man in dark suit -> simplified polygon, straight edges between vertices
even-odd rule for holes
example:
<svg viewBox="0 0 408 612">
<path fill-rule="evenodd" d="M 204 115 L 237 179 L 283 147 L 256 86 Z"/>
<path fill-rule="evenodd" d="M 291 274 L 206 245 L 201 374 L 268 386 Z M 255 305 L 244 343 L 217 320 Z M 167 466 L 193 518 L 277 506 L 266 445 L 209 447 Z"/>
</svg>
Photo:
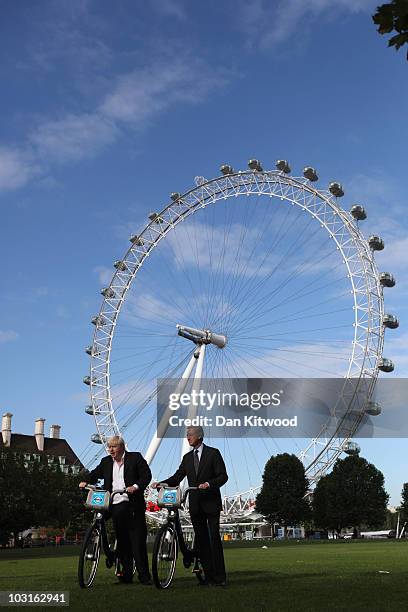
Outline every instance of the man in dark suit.
<svg viewBox="0 0 408 612">
<path fill-rule="evenodd" d="M 147 463 L 140 453 L 126 451 L 123 438 L 115 436 L 108 440 L 108 448 L 110 456 L 104 457 L 96 468 L 91 471 L 87 479 L 89 483 L 94 484 L 100 479 L 104 479 L 104 488 L 109 491 L 121 489 L 126 489 L 127 494 L 115 496 L 111 506 L 111 510 L 117 541 L 119 557 L 123 564 L 123 576 L 120 577 L 120 581 L 130 583 L 133 578 L 133 560 L 134 558 L 139 579 L 142 584 L 151 584 L 146 545 L 147 533 L 145 514 L 146 507 L 144 496 L 144 491 L 151 479 L 151 472 Z M 83 488 L 88 482 L 81 482 L 79 486 Z"/>
<path fill-rule="evenodd" d="M 169 486 L 176 486 L 187 476 L 189 487 L 197 486 L 199 490 L 189 492 L 189 510 L 196 538 L 196 543 L 206 578 L 205 584 L 215 584 L 219 586 L 226 586 L 226 576 L 223 551 L 219 530 L 220 514 L 222 507 L 220 487 L 226 483 L 228 479 L 224 462 L 218 449 L 207 446 L 203 444 L 204 433 L 202 427 L 188 427 L 187 432 L 187 439 L 193 450 L 184 455 L 180 466 L 174 475 L 164 480 Z"/>
</svg>

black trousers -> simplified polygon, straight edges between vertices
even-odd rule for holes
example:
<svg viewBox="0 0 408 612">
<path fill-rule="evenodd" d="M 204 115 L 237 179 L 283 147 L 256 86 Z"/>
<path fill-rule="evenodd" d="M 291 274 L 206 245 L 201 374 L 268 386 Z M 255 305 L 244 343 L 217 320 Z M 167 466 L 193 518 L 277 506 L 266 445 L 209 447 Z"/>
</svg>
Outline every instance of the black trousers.
<svg viewBox="0 0 408 612">
<path fill-rule="evenodd" d="M 200 510 L 191 514 L 191 518 L 196 540 L 195 544 L 198 549 L 201 561 L 207 580 L 218 582 L 224 582 L 226 578 L 223 550 L 219 530 L 220 512 L 210 513 L 206 513 Z"/>
<path fill-rule="evenodd" d="M 122 562 L 124 571 L 125 577 L 130 578 L 133 574 L 133 560 L 134 558 L 139 579 L 143 580 L 150 578 L 146 543 L 147 535 L 146 519 L 144 510 L 135 509 L 132 503 L 126 501 L 111 506 L 111 512 L 117 540 L 118 551 L 118 555 Z"/>
</svg>

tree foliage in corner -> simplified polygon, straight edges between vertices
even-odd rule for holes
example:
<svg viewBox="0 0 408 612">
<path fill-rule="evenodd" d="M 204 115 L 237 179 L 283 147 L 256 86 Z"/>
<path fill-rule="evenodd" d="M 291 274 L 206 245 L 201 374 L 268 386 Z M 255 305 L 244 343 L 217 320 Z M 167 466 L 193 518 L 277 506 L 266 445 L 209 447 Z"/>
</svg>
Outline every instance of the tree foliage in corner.
<svg viewBox="0 0 408 612">
<path fill-rule="evenodd" d="M 357 456 L 350 456 L 341 460 L 337 460 L 331 473 L 320 480 L 316 487 L 313 499 L 314 519 L 317 526 L 339 532 L 346 527 L 359 528 L 363 525 L 367 527 L 381 527 L 384 523 L 386 515 L 386 508 L 389 497 L 384 488 L 384 478 L 382 473 L 365 459 Z"/>
<path fill-rule="evenodd" d="M 298 524 L 308 519 L 310 515 L 309 503 L 305 498 L 308 488 L 308 482 L 302 462 L 293 454 L 284 453 L 271 457 L 265 465 L 262 488 L 256 499 L 256 511 L 263 515 L 271 524 L 277 522 L 285 526 Z"/>
<path fill-rule="evenodd" d="M 378 27 L 377 31 L 381 34 L 387 34 L 395 31 L 398 33 L 391 37 L 388 43 L 388 46 L 394 46 L 396 50 L 397 50 L 405 44 L 408 43 L 408 0 L 393 0 L 392 2 L 378 6 L 376 14 L 372 17 L 374 22 Z M 408 51 L 407 53 L 407 61 L 408 59 Z"/>
</svg>

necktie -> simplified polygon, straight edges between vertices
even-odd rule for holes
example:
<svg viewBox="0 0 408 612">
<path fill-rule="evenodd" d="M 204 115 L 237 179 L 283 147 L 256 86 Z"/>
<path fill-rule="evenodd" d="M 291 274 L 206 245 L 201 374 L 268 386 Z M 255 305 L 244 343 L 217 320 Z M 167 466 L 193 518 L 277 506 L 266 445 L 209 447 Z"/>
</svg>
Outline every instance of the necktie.
<svg viewBox="0 0 408 612">
<path fill-rule="evenodd" d="M 198 473 L 199 467 L 199 463 L 198 450 L 195 450 L 194 453 L 194 465 L 196 476 Z"/>
</svg>

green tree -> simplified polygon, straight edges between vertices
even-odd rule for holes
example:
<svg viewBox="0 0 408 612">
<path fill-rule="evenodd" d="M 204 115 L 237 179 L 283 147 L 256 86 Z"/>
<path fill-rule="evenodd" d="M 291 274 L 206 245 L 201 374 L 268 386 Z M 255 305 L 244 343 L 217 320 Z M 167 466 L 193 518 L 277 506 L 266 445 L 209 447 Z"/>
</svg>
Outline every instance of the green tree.
<svg viewBox="0 0 408 612">
<path fill-rule="evenodd" d="M 302 462 L 293 454 L 284 453 L 271 457 L 265 465 L 262 488 L 256 499 L 256 510 L 262 514 L 272 524 L 276 522 L 282 524 L 285 528 L 289 525 L 297 524 L 308 519 L 310 515 L 310 506 L 305 496 L 308 490 L 308 482 Z"/>
<path fill-rule="evenodd" d="M 381 34 L 387 34 L 394 31 L 398 32 L 388 40 L 388 46 L 394 46 L 396 50 L 397 50 L 405 44 L 408 43 L 408 0 L 391 0 L 393 1 L 379 6 L 378 5 L 376 14 L 372 17 L 375 24 L 378 25 L 377 31 Z M 408 51 L 407 53 L 407 60 L 408 58 Z"/>
<path fill-rule="evenodd" d="M 384 488 L 384 478 L 382 473 L 365 459 L 357 456 L 350 456 L 341 460 L 337 460 L 331 473 L 319 482 L 316 488 L 313 502 L 315 523 L 319 526 L 339 532 L 346 527 L 353 527 L 358 530 L 363 525 L 370 529 L 383 526 L 386 516 L 386 508 L 389 497 Z"/>
<path fill-rule="evenodd" d="M 49 465 L 47 457 L 42 457 L 40 461 L 26 465 L 23 455 L 14 453 L 8 449 L 2 449 L 0 456 L 0 543 L 8 542 L 11 534 L 16 534 L 28 528 L 42 526 L 56 527 L 66 529 L 74 521 L 80 520 L 84 514 L 82 497 L 78 488 L 79 476 L 66 475 L 54 464 Z"/>
<path fill-rule="evenodd" d="M 79 476 L 66 475 L 54 464 L 48 464 L 47 458 L 43 457 L 41 461 L 33 463 L 29 468 L 32 485 L 29 489 L 28 495 L 30 504 L 33 509 L 32 525 L 38 525 L 62 528 L 66 528 L 83 513 L 83 499 L 78 488 Z"/>
<path fill-rule="evenodd" d="M 30 524 L 33 516 L 32 509 L 27 502 L 26 497 L 27 491 L 30 486 L 30 480 L 24 464 L 24 458 L 20 455 L 16 455 L 8 449 L 4 448 L 0 452 L 0 543 L 6 544 L 12 534 L 17 535 L 17 533 L 27 528 Z"/>
<path fill-rule="evenodd" d="M 400 520 L 403 524 L 408 521 L 408 483 L 404 483 L 403 486 L 401 494 L 401 504 L 399 508 L 400 514 Z"/>
<path fill-rule="evenodd" d="M 340 532 L 343 526 L 341 517 L 338 513 L 335 500 L 336 494 L 334 479 L 328 475 L 320 478 L 316 486 L 313 495 L 312 507 L 313 509 L 313 520 L 316 526 L 316 527 L 331 531 Z"/>
</svg>

